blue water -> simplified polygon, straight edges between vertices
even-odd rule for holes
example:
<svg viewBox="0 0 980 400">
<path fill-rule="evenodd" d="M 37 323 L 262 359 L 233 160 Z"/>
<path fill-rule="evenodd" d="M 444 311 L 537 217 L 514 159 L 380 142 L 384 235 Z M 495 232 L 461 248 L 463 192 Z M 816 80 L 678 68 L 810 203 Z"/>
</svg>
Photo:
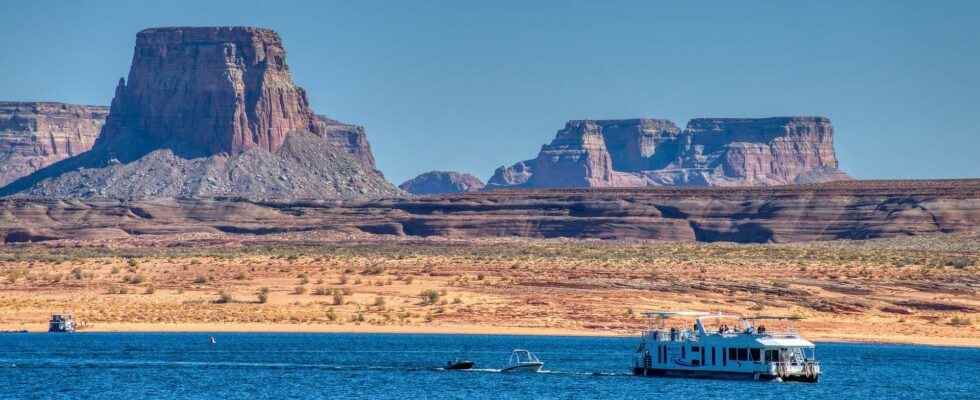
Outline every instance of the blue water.
<svg viewBox="0 0 980 400">
<path fill-rule="evenodd" d="M 6 334 L 0 335 L 0 399 L 123 399 L 146 398 L 184 399 L 327 398 L 420 399 L 433 398 L 492 399 L 502 398 L 525 399 L 745 399 L 980 399 L 980 349 L 887 345 L 819 344 L 817 353 L 825 373 L 819 384 L 676 379 L 672 378 L 641 378 L 629 376 L 630 354 L 636 340 L 624 338 L 420 335 L 317 334 L 215 334 L 217 345 L 210 345 L 207 334 Z M 545 363 L 545 374 L 506 374 L 493 371 L 505 362 L 512 348 L 531 348 Z M 437 368 L 456 355 L 470 358 L 483 370 L 463 372 L 442 371 Z"/>
</svg>

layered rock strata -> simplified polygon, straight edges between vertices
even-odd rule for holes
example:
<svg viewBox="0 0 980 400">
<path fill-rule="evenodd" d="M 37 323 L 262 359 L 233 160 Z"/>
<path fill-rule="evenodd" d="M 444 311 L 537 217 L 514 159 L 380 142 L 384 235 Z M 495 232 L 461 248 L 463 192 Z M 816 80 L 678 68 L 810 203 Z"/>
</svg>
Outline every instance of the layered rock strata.
<svg viewBox="0 0 980 400">
<path fill-rule="evenodd" d="M 713 242 L 720 241 L 754 243 L 873 238 L 950 233 L 976 234 L 980 221 L 980 180 L 946 181 L 854 181 L 807 185 L 758 188 L 666 188 L 584 189 L 499 191 L 354 202 L 319 201 L 269 202 L 211 199 L 167 199 L 128 201 L 80 201 L 0 199 L 0 237 L 9 242 L 136 236 L 146 234 L 179 234 L 192 232 L 259 235 L 314 231 L 410 237 L 488 238 L 505 237 L 615 239 L 640 239 Z"/>
<path fill-rule="evenodd" d="M 100 132 L 108 112 L 108 107 L 77 105 L 49 102 L 0 102 L 0 187 L 58 161 L 83 153 L 91 148 Z"/>
<path fill-rule="evenodd" d="M 608 187 L 666 186 L 767 186 L 821 182 L 851 179 L 839 169 L 833 146 L 833 129 L 829 119 L 821 117 L 778 117 L 757 119 L 739 118 L 704 118 L 691 120 L 683 131 L 668 120 L 650 119 L 569 121 L 550 144 L 543 146 L 537 158 L 498 168 L 488 183 L 487 188 Z"/>
</svg>

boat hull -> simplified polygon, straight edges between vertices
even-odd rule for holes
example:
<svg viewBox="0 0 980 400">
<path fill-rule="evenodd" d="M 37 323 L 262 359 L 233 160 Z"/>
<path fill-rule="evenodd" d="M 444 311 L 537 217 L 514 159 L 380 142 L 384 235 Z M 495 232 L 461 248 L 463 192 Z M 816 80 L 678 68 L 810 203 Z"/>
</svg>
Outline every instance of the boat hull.
<svg viewBox="0 0 980 400">
<path fill-rule="evenodd" d="M 449 365 L 444 369 L 448 370 L 465 370 L 470 369 L 474 366 L 474 362 L 464 361 L 466 362 L 461 362 L 453 363 Z"/>
<path fill-rule="evenodd" d="M 746 380 L 770 381 L 775 380 L 817 383 L 819 376 L 810 377 L 801 375 L 791 375 L 780 377 L 776 375 L 744 372 L 710 371 L 675 369 L 645 368 L 633 368 L 633 374 L 637 376 L 690 378 L 705 379 Z"/>
<path fill-rule="evenodd" d="M 525 364 L 517 365 L 507 367 L 502 369 L 501 372 L 539 372 L 543 366 L 543 363 L 529 363 Z"/>
</svg>

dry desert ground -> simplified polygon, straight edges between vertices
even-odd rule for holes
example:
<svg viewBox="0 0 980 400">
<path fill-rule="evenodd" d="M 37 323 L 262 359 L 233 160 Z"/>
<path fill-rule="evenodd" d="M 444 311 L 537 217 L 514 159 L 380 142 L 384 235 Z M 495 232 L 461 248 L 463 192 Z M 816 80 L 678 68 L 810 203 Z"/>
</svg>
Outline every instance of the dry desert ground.
<svg viewBox="0 0 980 400">
<path fill-rule="evenodd" d="M 309 232 L 277 236 L 208 235 L 12 245 L 0 248 L 0 330 L 44 331 L 51 313 L 73 312 L 85 331 L 277 331 L 489 333 L 595 335 L 634 335 L 649 323 L 643 311 L 684 309 L 804 317 L 796 326 L 808 339 L 980 346 L 980 238 L 976 235 L 944 235 L 877 240 L 755 245 L 563 240 L 418 240 L 322 236 Z"/>
</svg>

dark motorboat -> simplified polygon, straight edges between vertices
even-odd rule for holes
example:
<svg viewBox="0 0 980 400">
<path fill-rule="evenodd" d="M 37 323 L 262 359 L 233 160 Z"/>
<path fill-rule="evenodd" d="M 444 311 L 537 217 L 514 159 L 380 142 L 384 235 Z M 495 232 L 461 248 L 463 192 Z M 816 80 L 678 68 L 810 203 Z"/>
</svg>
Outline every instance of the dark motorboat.
<svg viewBox="0 0 980 400">
<path fill-rule="evenodd" d="M 466 370 L 470 369 L 474 366 L 474 362 L 467 360 L 463 360 L 457 359 L 447 362 L 445 369 L 448 370 Z"/>
</svg>

